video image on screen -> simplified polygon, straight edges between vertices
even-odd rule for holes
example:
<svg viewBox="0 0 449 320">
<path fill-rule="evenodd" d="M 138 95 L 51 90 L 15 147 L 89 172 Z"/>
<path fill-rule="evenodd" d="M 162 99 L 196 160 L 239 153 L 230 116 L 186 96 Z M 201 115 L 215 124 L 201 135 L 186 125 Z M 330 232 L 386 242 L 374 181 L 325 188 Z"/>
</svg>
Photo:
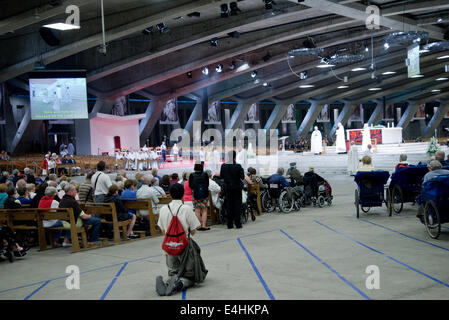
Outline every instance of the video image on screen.
<svg viewBox="0 0 449 320">
<path fill-rule="evenodd" d="M 31 120 L 63 119 L 84 119 L 88 118 L 87 98 L 86 87 L 86 78 L 42 78 L 34 79 L 30 78 L 30 91 L 31 113 Z"/>
</svg>

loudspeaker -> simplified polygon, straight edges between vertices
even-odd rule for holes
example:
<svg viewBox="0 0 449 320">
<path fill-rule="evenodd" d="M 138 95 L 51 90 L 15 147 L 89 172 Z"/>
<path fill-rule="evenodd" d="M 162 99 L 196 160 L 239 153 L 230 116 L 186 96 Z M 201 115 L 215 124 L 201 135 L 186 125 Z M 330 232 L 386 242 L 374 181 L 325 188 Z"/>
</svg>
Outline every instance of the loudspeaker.
<svg viewBox="0 0 449 320">
<path fill-rule="evenodd" d="M 39 30 L 39 32 L 43 40 L 50 46 L 57 46 L 60 44 L 60 40 L 55 36 L 50 28 L 46 28 L 42 27 Z"/>
</svg>

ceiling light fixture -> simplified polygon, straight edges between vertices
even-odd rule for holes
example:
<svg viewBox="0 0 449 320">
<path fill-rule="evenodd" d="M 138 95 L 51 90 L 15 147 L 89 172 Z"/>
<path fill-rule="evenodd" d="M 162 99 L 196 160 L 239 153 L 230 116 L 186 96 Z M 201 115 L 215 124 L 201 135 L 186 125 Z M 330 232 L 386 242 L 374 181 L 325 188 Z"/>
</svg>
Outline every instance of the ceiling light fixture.
<svg viewBox="0 0 449 320">
<path fill-rule="evenodd" d="M 210 40 L 210 45 L 216 47 L 218 47 L 218 38 L 212 38 L 214 39 Z"/>
<path fill-rule="evenodd" d="M 357 67 L 359 68 L 355 68 L 351 70 L 352 72 L 363 71 L 368 70 L 366 68 L 362 67 Z"/>
<path fill-rule="evenodd" d="M 218 64 L 216 68 L 216 71 L 217 73 L 221 73 L 223 70 L 223 65 L 222 64 Z"/>
<path fill-rule="evenodd" d="M 378 91 L 382 90 L 382 88 L 370 88 L 369 91 Z"/>
<path fill-rule="evenodd" d="M 449 78 L 440 78 L 436 79 L 436 81 L 445 81 L 449 79 Z"/>
<path fill-rule="evenodd" d="M 449 58 L 449 55 L 443 55 L 445 56 L 441 56 L 437 58 L 438 60 L 445 59 Z"/>
<path fill-rule="evenodd" d="M 307 85 L 300 85 L 299 88 L 312 88 L 315 86 L 313 85 L 309 85 L 311 84 Z"/>
<path fill-rule="evenodd" d="M 336 89 L 344 89 L 349 88 L 349 86 L 343 85 L 344 86 L 340 86 Z"/>
<path fill-rule="evenodd" d="M 396 72 L 392 71 L 388 71 L 381 74 L 384 75 L 389 75 L 396 74 Z"/>
<path fill-rule="evenodd" d="M 246 70 L 250 68 L 249 64 L 245 62 L 243 65 L 239 66 L 236 70 L 236 72 L 240 72 Z"/>
<path fill-rule="evenodd" d="M 204 67 L 202 71 L 202 72 L 204 75 L 208 75 L 209 73 L 209 68 L 208 67 Z"/>
<path fill-rule="evenodd" d="M 419 75 L 415 75 L 410 78 L 421 78 L 425 76 L 421 74 L 417 74 Z"/>
<path fill-rule="evenodd" d="M 254 78 L 257 76 L 257 70 L 255 70 L 251 73 L 251 77 Z"/>
</svg>

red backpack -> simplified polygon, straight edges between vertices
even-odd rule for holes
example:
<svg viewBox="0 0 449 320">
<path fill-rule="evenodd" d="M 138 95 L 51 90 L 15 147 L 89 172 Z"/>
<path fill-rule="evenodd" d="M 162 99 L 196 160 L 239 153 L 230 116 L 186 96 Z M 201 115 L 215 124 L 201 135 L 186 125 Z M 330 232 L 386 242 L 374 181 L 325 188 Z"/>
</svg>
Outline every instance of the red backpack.
<svg viewBox="0 0 449 320">
<path fill-rule="evenodd" d="M 183 227 L 177 216 L 182 205 L 177 209 L 177 215 L 173 215 L 173 214 L 168 204 L 167 206 L 172 216 L 168 229 L 165 234 L 164 239 L 162 243 L 162 249 L 170 255 L 177 256 L 181 254 L 184 250 L 188 243 L 188 239 L 185 232 Z"/>
</svg>

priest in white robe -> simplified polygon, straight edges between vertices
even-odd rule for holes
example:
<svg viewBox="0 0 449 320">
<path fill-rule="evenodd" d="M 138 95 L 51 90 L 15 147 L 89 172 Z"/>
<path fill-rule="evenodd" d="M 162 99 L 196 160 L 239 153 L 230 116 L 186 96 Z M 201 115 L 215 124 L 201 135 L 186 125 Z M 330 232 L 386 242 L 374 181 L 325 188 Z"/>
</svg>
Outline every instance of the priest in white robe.
<svg viewBox="0 0 449 320">
<path fill-rule="evenodd" d="M 211 167 L 210 165 L 211 170 L 214 174 L 216 173 L 220 173 L 220 165 L 221 159 L 220 152 L 214 147 L 212 152 L 210 162 L 211 160 Z"/>
<path fill-rule="evenodd" d="M 345 132 L 343 125 L 340 123 L 338 123 L 338 128 L 336 132 L 336 152 L 339 153 L 346 153 L 346 149 Z"/>
<path fill-rule="evenodd" d="M 370 129 L 367 123 L 366 124 L 365 122 L 364 127 L 362 134 L 362 152 L 365 152 L 367 148 L 368 145 L 371 144 L 371 138 Z"/>
<path fill-rule="evenodd" d="M 348 153 L 348 163 L 347 168 L 348 174 L 353 175 L 355 175 L 357 171 L 359 166 L 359 162 L 358 149 L 353 140 L 351 143 L 350 149 Z"/>
<path fill-rule="evenodd" d="M 323 145 L 321 132 L 319 131 L 317 126 L 315 126 L 311 136 L 311 152 L 315 154 L 319 154 L 323 152 Z"/>
</svg>

